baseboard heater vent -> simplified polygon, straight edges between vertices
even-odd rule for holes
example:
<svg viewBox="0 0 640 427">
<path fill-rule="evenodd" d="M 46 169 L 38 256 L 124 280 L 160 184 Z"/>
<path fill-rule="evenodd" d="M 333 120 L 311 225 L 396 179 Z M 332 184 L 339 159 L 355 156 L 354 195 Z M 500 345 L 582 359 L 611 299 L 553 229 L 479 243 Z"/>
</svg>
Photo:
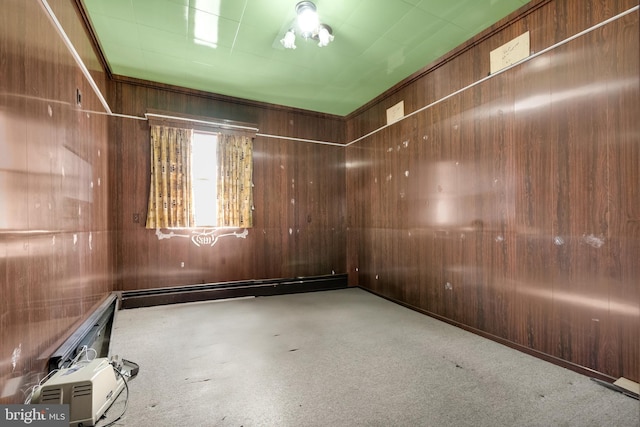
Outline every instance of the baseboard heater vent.
<svg viewBox="0 0 640 427">
<path fill-rule="evenodd" d="M 180 303 L 252 296 L 268 296 L 295 293 L 329 290 L 347 288 L 347 274 L 333 274 L 335 275 L 314 276 L 284 279 L 273 279 L 230 282 L 162 288 L 122 292 L 120 305 L 123 309 Z"/>
</svg>

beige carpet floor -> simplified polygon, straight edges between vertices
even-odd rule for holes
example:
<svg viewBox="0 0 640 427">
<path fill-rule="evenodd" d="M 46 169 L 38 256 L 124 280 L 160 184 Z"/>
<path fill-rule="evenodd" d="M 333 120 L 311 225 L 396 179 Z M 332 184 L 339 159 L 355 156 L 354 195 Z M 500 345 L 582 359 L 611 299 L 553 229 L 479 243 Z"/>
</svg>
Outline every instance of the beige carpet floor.
<svg viewBox="0 0 640 427">
<path fill-rule="evenodd" d="M 345 290 L 162 306 L 118 311 L 112 337 L 111 352 L 141 365 L 139 375 L 130 381 L 127 413 L 114 425 L 127 426 L 469 426 L 580 426 L 639 426 L 640 402 L 594 383 L 589 378 L 522 353 L 395 304 L 360 289 Z M 100 424 L 116 417 L 123 408 L 124 393 Z"/>
</svg>

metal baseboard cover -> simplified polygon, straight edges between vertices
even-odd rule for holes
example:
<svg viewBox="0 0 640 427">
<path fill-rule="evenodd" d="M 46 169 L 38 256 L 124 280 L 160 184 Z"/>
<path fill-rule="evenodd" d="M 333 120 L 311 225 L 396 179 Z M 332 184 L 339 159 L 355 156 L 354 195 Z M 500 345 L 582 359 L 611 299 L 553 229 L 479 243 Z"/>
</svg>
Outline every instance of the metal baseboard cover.
<svg viewBox="0 0 640 427">
<path fill-rule="evenodd" d="M 306 292 L 340 289 L 348 287 L 347 274 L 334 274 L 331 275 L 243 281 L 182 286 L 132 291 L 125 291 L 121 293 L 121 308 L 125 309 L 170 304 L 252 296 L 267 296 Z"/>
<path fill-rule="evenodd" d="M 111 330 L 117 306 L 118 300 L 116 294 L 112 293 L 105 300 L 55 351 L 54 353 L 49 356 L 48 365 L 49 373 L 53 370 L 65 367 L 65 364 L 73 359 L 82 346 L 93 347 L 95 343 L 104 340 L 104 342 L 99 348 L 95 348 L 98 357 L 106 357 L 108 352 L 108 346 L 110 338 Z"/>
</svg>

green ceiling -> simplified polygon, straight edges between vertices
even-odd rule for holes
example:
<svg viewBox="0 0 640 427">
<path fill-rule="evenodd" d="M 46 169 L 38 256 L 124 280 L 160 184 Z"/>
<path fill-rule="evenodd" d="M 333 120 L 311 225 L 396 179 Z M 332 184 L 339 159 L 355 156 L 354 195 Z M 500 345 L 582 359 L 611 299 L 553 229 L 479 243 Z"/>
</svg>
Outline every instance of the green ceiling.
<svg viewBox="0 0 640 427">
<path fill-rule="evenodd" d="M 285 50 L 279 42 L 294 19 L 297 0 L 83 0 L 111 71 L 115 74 L 202 90 L 215 93 L 339 115 L 346 115 L 528 2 L 526 0 L 315 0 L 321 22 L 332 26 L 335 39 L 329 46 L 320 48 L 312 41 L 297 40 L 297 50 Z"/>
</svg>

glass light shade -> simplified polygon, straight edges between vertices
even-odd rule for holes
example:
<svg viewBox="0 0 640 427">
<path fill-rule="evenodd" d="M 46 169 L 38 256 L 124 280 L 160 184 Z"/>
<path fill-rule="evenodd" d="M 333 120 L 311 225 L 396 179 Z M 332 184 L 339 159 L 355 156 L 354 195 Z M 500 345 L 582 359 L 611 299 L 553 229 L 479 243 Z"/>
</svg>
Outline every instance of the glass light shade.
<svg viewBox="0 0 640 427">
<path fill-rule="evenodd" d="M 284 47 L 288 49 L 296 49 L 295 40 L 295 34 L 293 30 L 288 30 L 281 42 Z"/>
<path fill-rule="evenodd" d="M 322 47 L 327 46 L 332 40 L 333 42 L 334 37 L 331 33 L 331 28 L 323 24 L 320 24 L 320 27 L 318 33 L 318 46 Z"/>
</svg>

